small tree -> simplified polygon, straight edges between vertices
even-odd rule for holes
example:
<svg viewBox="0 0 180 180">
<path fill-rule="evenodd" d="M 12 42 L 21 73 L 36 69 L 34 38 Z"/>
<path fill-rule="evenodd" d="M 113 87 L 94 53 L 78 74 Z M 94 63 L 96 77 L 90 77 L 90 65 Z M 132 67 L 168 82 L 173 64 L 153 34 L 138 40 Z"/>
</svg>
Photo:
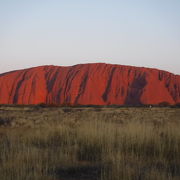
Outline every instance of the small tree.
<svg viewBox="0 0 180 180">
<path fill-rule="evenodd" d="M 161 102 L 158 104 L 160 107 L 165 107 L 170 106 L 170 103 L 165 101 Z"/>
<path fill-rule="evenodd" d="M 180 107 L 180 103 L 176 103 L 175 106 L 176 107 Z"/>
</svg>

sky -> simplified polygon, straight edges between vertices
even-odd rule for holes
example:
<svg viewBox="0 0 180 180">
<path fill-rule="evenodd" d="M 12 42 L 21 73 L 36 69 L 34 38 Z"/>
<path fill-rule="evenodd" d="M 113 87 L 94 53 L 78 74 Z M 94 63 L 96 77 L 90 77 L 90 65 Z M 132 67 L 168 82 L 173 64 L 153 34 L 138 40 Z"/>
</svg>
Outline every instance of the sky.
<svg viewBox="0 0 180 180">
<path fill-rule="evenodd" d="M 0 73 L 14 70 L 43 65 L 53 65 L 66 66 L 84 63 L 106 62 L 106 63 L 156 68 L 169 71 L 180 75 L 180 0 L 0 0 Z"/>
</svg>

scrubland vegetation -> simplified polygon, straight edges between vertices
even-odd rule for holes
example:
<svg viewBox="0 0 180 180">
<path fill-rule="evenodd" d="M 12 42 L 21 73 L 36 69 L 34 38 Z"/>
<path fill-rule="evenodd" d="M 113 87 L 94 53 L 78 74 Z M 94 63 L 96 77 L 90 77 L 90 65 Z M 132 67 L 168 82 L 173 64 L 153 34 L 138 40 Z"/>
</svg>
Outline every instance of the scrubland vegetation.
<svg viewBox="0 0 180 180">
<path fill-rule="evenodd" d="M 3 180 L 180 180 L 180 109 L 176 108 L 80 108 L 61 108 L 23 107 L 2 107 L 0 109 L 0 179 Z"/>
</svg>

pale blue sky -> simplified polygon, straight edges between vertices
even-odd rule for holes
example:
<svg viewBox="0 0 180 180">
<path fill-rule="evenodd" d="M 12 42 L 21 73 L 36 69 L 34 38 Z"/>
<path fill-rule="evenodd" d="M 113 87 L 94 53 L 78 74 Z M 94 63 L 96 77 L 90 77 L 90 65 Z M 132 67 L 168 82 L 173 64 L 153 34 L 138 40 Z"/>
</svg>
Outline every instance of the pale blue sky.
<svg viewBox="0 0 180 180">
<path fill-rule="evenodd" d="M 80 63 L 101 62 L 119 64 L 152 67 L 166 70 L 180 75 L 180 0 L 0 0 L 0 73 L 12 70 L 30 67 L 34 66 L 51 64 L 56 65 L 72 65 Z"/>
</svg>

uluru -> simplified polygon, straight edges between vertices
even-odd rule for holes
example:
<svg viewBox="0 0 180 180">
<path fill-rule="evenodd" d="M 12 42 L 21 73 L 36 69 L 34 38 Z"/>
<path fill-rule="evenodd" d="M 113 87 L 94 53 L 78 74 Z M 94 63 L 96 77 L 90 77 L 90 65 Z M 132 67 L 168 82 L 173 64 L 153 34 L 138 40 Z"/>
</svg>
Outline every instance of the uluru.
<svg viewBox="0 0 180 180">
<path fill-rule="evenodd" d="M 82 64 L 71 66 L 42 66 L 21 70 L 4 73 L 0 75 L 0 104 L 37 104 L 41 103 L 62 105 L 66 104 L 75 105 L 130 105 L 153 104 L 158 104 L 164 102 L 171 104 L 175 104 L 180 103 L 180 76 L 164 71 L 150 68 L 116 65 L 101 63 L 93 63 L 91 64 Z"/>
</svg>

